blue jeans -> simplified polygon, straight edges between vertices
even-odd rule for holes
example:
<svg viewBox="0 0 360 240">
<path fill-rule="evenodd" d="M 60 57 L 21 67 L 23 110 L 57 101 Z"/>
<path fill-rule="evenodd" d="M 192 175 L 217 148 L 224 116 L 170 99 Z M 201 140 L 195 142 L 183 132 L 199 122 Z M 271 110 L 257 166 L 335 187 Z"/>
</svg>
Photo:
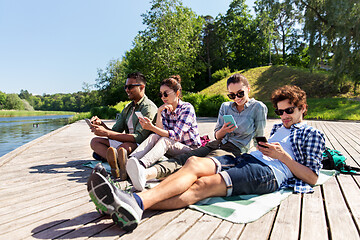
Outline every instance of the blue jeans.
<svg viewBox="0 0 360 240">
<path fill-rule="evenodd" d="M 238 157 L 234 157 L 230 155 L 221 156 L 217 157 L 212 157 L 218 168 L 217 171 L 223 178 L 227 186 L 227 196 L 246 194 L 263 194 L 272 192 L 278 190 L 278 184 L 274 174 L 270 167 L 260 161 L 251 155 L 249 154 L 243 154 Z"/>
</svg>

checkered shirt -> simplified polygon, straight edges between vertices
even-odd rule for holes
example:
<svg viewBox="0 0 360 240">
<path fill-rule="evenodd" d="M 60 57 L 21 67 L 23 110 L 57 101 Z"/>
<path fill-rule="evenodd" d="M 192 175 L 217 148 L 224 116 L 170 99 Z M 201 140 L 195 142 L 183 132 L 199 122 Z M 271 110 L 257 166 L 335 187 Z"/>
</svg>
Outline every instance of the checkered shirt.
<svg viewBox="0 0 360 240">
<path fill-rule="evenodd" d="M 163 126 L 165 130 L 169 131 L 169 138 L 182 143 L 188 146 L 197 147 L 201 145 L 200 136 L 198 130 L 198 124 L 197 126 L 196 116 L 194 108 L 190 103 L 179 100 L 179 102 L 175 110 L 171 112 L 166 109 L 164 109 L 161 113 Z"/>
<path fill-rule="evenodd" d="M 295 158 L 295 162 L 296 161 L 305 166 L 309 168 L 318 175 L 320 170 L 322 166 L 321 162 L 322 158 L 322 154 L 325 149 L 325 139 L 323 133 L 316 129 L 304 123 L 298 123 L 291 126 L 290 131 L 290 141 Z M 284 182 L 280 187 L 290 187 L 294 188 L 294 193 L 310 193 L 314 191 L 312 187 L 308 184 L 301 180 L 295 177 L 293 177 Z M 275 124 L 270 134 L 271 137 L 283 124 Z"/>
</svg>

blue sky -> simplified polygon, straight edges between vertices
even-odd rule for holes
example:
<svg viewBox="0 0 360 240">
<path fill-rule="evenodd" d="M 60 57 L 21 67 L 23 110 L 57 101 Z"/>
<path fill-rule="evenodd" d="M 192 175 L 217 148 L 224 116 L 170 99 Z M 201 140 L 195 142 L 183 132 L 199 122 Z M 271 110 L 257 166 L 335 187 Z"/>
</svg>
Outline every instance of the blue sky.
<svg viewBox="0 0 360 240">
<path fill-rule="evenodd" d="M 127 50 L 132 49 L 132 41 L 139 31 L 144 30 L 141 14 L 149 10 L 151 5 L 149 0 L 63 0 L 59 1 L 39 0 L 0 0 L 0 91 L 7 93 L 19 93 L 21 89 L 27 90 L 31 93 L 36 94 L 72 93 L 82 90 L 83 82 L 94 85 L 98 68 L 104 69 L 111 59 L 121 58 Z M 210 15 L 214 17 L 221 13 L 225 13 L 231 0 L 182 0 L 184 5 L 191 8 L 197 15 Z M 253 6 L 253 0 L 245 1 L 249 6 Z"/>
</svg>

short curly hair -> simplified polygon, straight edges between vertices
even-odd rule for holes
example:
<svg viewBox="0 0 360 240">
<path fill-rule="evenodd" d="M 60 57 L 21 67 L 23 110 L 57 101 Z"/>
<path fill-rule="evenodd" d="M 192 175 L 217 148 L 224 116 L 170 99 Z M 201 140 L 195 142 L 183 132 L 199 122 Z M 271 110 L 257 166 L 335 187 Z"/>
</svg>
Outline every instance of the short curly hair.
<svg viewBox="0 0 360 240">
<path fill-rule="evenodd" d="M 277 109 L 277 103 L 279 102 L 287 99 L 293 104 L 301 110 L 303 105 L 307 105 L 307 101 L 306 92 L 297 86 L 293 85 L 286 85 L 284 86 L 279 88 L 273 91 L 271 98 L 271 101 L 275 109 Z M 305 117 L 307 113 L 307 108 L 303 114 L 303 117 Z"/>
</svg>

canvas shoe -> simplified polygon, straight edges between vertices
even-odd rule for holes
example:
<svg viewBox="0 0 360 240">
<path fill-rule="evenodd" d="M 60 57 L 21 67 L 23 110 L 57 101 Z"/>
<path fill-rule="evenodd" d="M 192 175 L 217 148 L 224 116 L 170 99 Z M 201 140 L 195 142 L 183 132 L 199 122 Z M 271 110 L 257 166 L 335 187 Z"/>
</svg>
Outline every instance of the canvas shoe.
<svg viewBox="0 0 360 240">
<path fill-rule="evenodd" d="M 94 203 L 97 207 L 110 215 L 115 223 L 121 228 L 126 231 L 131 231 L 135 229 L 138 225 L 142 217 L 143 211 L 139 206 L 136 201 L 133 195 L 118 189 L 111 183 L 101 174 L 97 172 L 93 172 L 90 176 L 87 183 L 87 188 L 90 197 Z"/>
<path fill-rule="evenodd" d="M 130 157 L 128 160 L 126 167 L 126 170 L 129 177 L 135 189 L 139 191 L 143 191 L 145 188 L 146 180 L 145 167 L 140 164 L 139 160 L 134 157 Z"/>
<path fill-rule="evenodd" d="M 121 146 L 118 150 L 118 156 L 117 161 L 119 169 L 120 179 L 121 180 L 123 181 L 127 179 L 126 165 L 127 161 L 127 150 L 122 147 Z"/>
<path fill-rule="evenodd" d="M 115 179 L 120 177 L 120 170 L 118 164 L 118 155 L 117 151 L 114 147 L 110 147 L 107 149 L 106 156 L 107 160 L 111 168 L 111 174 Z"/>
</svg>

